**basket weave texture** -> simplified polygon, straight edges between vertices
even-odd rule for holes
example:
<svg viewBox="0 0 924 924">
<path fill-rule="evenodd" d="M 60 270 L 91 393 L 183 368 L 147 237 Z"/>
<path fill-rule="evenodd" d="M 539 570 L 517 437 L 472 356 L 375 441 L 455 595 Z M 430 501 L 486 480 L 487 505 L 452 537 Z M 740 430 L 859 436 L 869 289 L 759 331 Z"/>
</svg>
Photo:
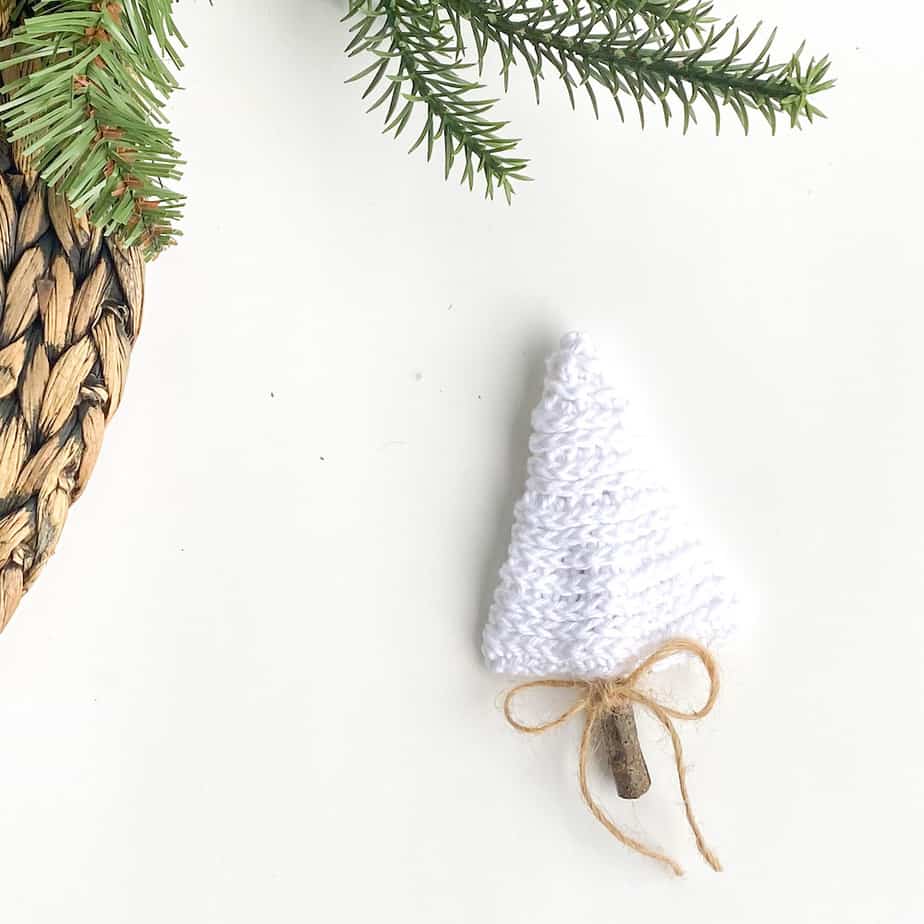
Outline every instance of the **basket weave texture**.
<svg viewBox="0 0 924 924">
<path fill-rule="evenodd" d="M 0 144 L 0 343 L 0 631 L 6 627 L 21 598 L 54 551 L 71 505 L 84 489 L 98 457 L 105 427 L 121 403 L 131 349 L 140 331 L 144 290 L 144 260 L 137 248 L 123 248 L 88 225 L 38 179 L 18 171 L 8 145 Z"/>
</svg>

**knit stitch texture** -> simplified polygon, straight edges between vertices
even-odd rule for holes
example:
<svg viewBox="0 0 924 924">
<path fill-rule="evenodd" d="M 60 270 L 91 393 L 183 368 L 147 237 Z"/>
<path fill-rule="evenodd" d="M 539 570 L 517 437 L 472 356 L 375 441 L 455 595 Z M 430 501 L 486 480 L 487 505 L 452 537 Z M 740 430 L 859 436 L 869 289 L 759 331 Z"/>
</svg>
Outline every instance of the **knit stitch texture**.
<svg viewBox="0 0 924 924">
<path fill-rule="evenodd" d="M 543 398 L 533 413 L 526 490 L 516 506 L 510 546 L 483 635 L 483 653 L 489 668 L 513 675 L 591 678 L 612 677 L 627 673 L 663 642 L 675 636 L 691 637 L 710 647 L 733 628 L 733 595 L 697 540 L 686 533 L 666 492 L 635 462 L 624 425 L 625 404 L 606 383 L 601 361 L 585 335 L 571 333 L 563 336 L 559 350 L 548 359 Z"/>
</svg>

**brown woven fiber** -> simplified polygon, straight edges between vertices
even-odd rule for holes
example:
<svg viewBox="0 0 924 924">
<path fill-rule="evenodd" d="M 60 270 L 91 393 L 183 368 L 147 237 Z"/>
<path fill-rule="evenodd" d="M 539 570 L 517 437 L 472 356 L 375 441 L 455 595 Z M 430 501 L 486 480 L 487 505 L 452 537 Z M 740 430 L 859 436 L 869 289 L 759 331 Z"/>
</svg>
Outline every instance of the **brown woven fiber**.
<svg viewBox="0 0 924 924">
<path fill-rule="evenodd" d="M 0 142 L 0 437 L 0 632 L 7 625 L 20 600 L 55 549 L 71 504 L 83 491 L 100 451 L 105 426 L 117 409 L 122 396 L 130 353 L 141 326 L 144 285 L 144 262 L 137 248 L 123 248 L 77 217 L 61 198 L 49 192 L 40 180 L 17 171 L 9 146 Z"/>
</svg>

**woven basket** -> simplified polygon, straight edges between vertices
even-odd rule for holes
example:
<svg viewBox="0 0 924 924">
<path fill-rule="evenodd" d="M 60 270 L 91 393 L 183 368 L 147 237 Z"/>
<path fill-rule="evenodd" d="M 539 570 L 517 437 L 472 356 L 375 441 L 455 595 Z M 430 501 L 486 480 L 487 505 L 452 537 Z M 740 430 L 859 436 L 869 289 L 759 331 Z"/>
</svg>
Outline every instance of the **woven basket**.
<svg viewBox="0 0 924 924">
<path fill-rule="evenodd" d="M 0 142 L 0 433 L 0 632 L 7 625 L 24 592 L 31 586 L 56 547 L 70 507 L 84 489 L 100 451 L 105 426 L 120 405 L 130 354 L 141 325 L 145 267 L 139 250 L 120 247 L 78 217 L 38 179 L 18 170 L 10 146 Z"/>
</svg>

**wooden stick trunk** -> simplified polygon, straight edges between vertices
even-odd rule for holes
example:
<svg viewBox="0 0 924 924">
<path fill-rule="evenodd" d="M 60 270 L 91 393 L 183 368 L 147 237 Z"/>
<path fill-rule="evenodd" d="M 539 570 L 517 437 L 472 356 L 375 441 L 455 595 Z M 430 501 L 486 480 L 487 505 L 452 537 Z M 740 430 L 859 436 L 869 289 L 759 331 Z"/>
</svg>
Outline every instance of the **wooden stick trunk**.
<svg viewBox="0 0 924 924">
<path fill-rule="evenodd" d="M 638 738 L 633 704 L 628 701 L 623 701 L 614 706 L 601 721 L 601 734 L 610 768 L 614 777 L 619 796 L 626 799 L 637 799 L 650 789 L 650 776 Z"/>
</svg>

